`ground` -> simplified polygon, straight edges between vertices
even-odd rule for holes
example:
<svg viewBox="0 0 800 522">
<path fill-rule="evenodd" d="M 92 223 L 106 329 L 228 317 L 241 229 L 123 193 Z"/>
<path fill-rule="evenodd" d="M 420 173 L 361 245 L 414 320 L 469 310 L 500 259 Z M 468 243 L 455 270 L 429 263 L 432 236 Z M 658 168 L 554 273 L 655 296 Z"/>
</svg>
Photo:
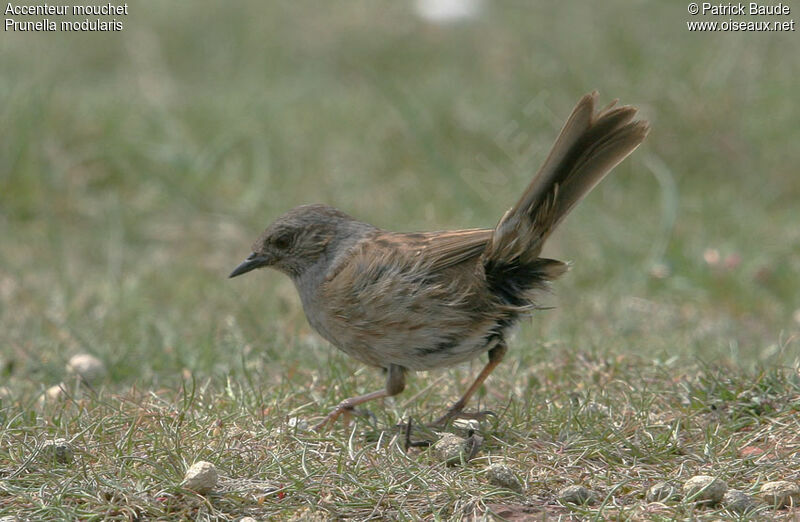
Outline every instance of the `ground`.
<svg viewBox="0 0 800 522">
<path fill-rule="evenodd" d="M 147 0 L 132 5 L 118 34 L 5 33 L 0 48 L 0 173 L 0 515 L 29 519 L 336 518 L 447 519 L 503 512 L 505 516 L 642 519 L 735 518 L 724 506 L 698 507 L 688 501 L 645 502 L 646 489 L 661 480 L 680 485 L 696 474 L 712 475 L 754 496 L 768 480 L 800 481 L 800 273 L 798 88 L 800 49 L 795 33 L 690 33 L 686 6 L 667 2 L 606 2 L 601 9 L 577 1 L 551 5 L 489 4 L 480 19 L 443 26 L 421 21 L 407 3 L 354 2 L 327 7 L 301 2 L 242 2 L 234 9 L 203 1 L 188 6 Z M 267 270 L 226 281 L 267 222 L 296 204 L 324 202 L 386 229 L 406 231 L 492 226 L 513 202 L 538 167 L 575 100 L 595 88 L 603 101 L 637 104 L 654 129 L 645 144 L 592 193 L 558 230 L 544 253 L 573 263 L 547 303 L 511 340 L 509 353 L 473 405 L 497 412 L 479 427 L 484 442 L 473 461 L 448 467 L 427 447 L 408 447 L 397 422 L 425 423 L 444 412 L 484 362 L 412 376 L 403 395 L 367 405 L 371 415 L 318 435 L 302 429 L 346 397 L 380 388 L 382 375 L 339 354 L 312 333 L 289 280 Z M 221 476 L 217 488 L 204 497 L 180 486 L 185 470 L 199 459 L 213 462 Z M 64 368 L 80 352 L 97 356 L 107 371 L 88 386 Z M 488 465 L 503 461 L 519 476 L 520 493 L 489 483 Z M 597 502 L 582 506 L 559 502 L 559 490 L 580 484 L 597 494 Z M 791 519 L 798 511 L 761 505 L 744 518 Z M 71 459 L 44 452 L 45 441 L 65 438 L 74 450 Z M 62 383 L 60 398 L 40 399 L 48 388 Z"/>
</svg>

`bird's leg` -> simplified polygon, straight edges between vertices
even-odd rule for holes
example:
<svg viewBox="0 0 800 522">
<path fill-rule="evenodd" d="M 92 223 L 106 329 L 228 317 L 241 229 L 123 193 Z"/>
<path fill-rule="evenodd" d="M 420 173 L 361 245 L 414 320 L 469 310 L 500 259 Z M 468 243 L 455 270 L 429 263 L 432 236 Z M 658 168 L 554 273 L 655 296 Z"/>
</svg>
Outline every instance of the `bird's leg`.
<svg viewBox="0 0 800 522">
<path fill-rule="evenodd" d="M 473 418 L 485 415 L 492 412 L 481 412 L 477 414 L 464 414 L 462 411 L 472 396 L 483 383 L 495 368 L 502 360 L 507 351 L 506 342 L 502 341 L 488 352 L 489 360 L 472 384 L 458 401 L 451 406 L 446 413 L 432 424 L 433 427 L 441 427 L 446 425 L 452 420 L 456 418 Z"/>
<path fill-rule="evenodd" d="M 366 402 L 377 399 L 396 395 L 402 392 L 405 387 L 405 376 L 406 368 L 391 363 L 387 369 L 386 385 L 384 389 L 358 396 L 346 399 L 339 403 L 336 408 L 329 413 L 321 422 L 314 426 L 314 431 L 319 431 L 327 425 L 333 423 L 340 415 L 349 413 L 357 406 Z"/>
</svg>

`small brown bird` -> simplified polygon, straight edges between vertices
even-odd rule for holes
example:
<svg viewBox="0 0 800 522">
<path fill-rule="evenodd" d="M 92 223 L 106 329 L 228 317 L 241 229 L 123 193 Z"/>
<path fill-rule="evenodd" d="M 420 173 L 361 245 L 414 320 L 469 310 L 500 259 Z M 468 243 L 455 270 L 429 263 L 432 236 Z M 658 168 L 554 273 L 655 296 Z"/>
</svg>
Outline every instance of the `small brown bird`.
<svg viewBox="0 0 800 522">
<path fill-rule="evenodd" d="M 235 277 L 260 267 L 270 266 L 292 277 L 310 325 L 323 337 L 350 356 L 386 372 L 386 388 L 342 401 L 316 428 L 320 428 L 361 403 L 403 392 L 407 370 L 424 370 L 452 366 L 488 352 L 489 361 L 461 398 L 435 423 L 441 425 L 454 418 L 467 416 L 461 410 L 506 354 L 506 334 L 515 323 L 536 309 L 536 297 L 568 269 L 562 261 L 539 257 L 545 240 L 576 204 L 616 165 L 629 155 L 646 138 L 649 128 L 646 121 L 632 121 L 637 111 L 635 107 L 611 105 L 595 113 L 596 92 L 583 97 L 575 107 L 539 171 L 516 204 L 506 212 L 495 228 L 417 233 L 393 233 L 359 221 L 327 205 L 308 205 L 294 208 L 270 224 L 253 246 L 253 253 L 228 276 Z"/>
</svg>

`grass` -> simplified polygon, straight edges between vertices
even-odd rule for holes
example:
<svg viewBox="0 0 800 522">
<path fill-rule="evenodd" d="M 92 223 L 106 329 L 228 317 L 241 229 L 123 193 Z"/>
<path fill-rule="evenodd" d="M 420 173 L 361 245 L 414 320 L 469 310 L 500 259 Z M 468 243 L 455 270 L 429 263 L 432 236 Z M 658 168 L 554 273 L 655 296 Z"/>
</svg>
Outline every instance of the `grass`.
<svg viewBox="0 0 800 522">
<path fill-rule="evenodd" d="M 800 48 L 793 34 L 688 33 L 684 6 L 660 2 L 607 2 L 601 11 L 573 1 L 553 6 L 493 5 L 479 21 L 442 27 L 424 24 L 402 3 L 356 2 L 323 8 L 307 3 L 241 2 L 234 11 L 206 1 L 179 7 L 147 0 L 131 6 L 122 34 L 5 34 L 0 44 L 0 231 L 0 411 L 0 515 L 29 519 L 139 519 L 338 518 L 449 519 L 512 508 L 538 518 L 711 519 L 735 517 L 723 507 L 703 508 L 682 501 L 647 505 L 643 493 L 658 480 L 681 483 L 694 474 L 712 474 L 753 495 L 769 480 L 800 481 L 800 357 L 800 235 L 797 220 L 800 109 L 796 101 Z M 500 413 L 480 428 L 485 445 L 467 466 L 447 467 L 427 448 L 409 448 L 391 426 L 402 420 L 429 421 L 460 394 L 482 363 L 415 376 L 401 397 L 368 405 L 374 416 L 317 436 L 289 423 L 318 418 L 344 397 L 378 389 L 382 377 L 335 352 L 310 331 L 291 283 L 274 272 L 224 280 L 268 221 L 298 203 L 326 202 L 379 226 L 402 231 L 493 225 L 527 183 L 573 103 L 591 89 L 639 106 L 654 128 L 647 142 L 578 208 L 548 245 L 548 256 L 574 261 L 573 270 L 556 285 L 549 309 L 521 326 L 507 358 L 473 404 Z M 180 487 L 185 469 L 196 460 L 211 460 L 221 472 L 220 487 L 206 497 Z M 88 388 L 65 374 L 67 359 L 85 351 L 98 356 L 109 370 L 106 379 Z M 521 495 L 487 482 L 487 465 L 507 461 L 524 483 Z M 599 504 L 575 507 L 557 502 L 559 488 L 580 483 L 599 494 Z M 69 464 L 46 460 L 37 448 L 59 436 L 72 442 L 76 454 Z M 792 518 L 798 511 L 762 505 L 745 518 Z M 40 402 L 44 390 L 63 381 L 67 399 Z"/>
</svg>

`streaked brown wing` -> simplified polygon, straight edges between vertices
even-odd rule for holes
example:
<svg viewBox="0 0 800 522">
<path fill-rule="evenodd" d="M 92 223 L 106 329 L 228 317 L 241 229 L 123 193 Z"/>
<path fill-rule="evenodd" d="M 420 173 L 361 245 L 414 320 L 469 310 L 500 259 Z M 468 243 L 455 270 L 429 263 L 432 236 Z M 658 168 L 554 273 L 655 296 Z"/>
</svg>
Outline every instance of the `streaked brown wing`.
<svg viewBox="0 0 800 522">
<path fill-rule="evenodd" d="M 499 313 L 485 302 L 492 297 L 486 295 L 485 282 L 474 270 L 458 263 L 476 263 L 493 231 L 479 229 L 454 231 L 403 234 L 378 230 L 372 235 L 363 238 L 329 271 L 324 282 L 319 286 L 318 299 L 325 304 L 319 314 L 307 314 L 309 321 L 316 330 L 340 349 L 367 364 L 384 368 L 390 363 L 416 370 L 429 369 L 467 360 L 483 350 L 487 338 L 498 321 Z"/>
<path fill-rule="evenodd" d="M 419 233 L 399 233 L 391 234 L 413 249 L 417 250 L 430 262 L 432 271 L 439 271 L 476 257 L 483 253 L 493 233 L 492 229 L 466 229 L 462 230 Z"/>
</svg>

